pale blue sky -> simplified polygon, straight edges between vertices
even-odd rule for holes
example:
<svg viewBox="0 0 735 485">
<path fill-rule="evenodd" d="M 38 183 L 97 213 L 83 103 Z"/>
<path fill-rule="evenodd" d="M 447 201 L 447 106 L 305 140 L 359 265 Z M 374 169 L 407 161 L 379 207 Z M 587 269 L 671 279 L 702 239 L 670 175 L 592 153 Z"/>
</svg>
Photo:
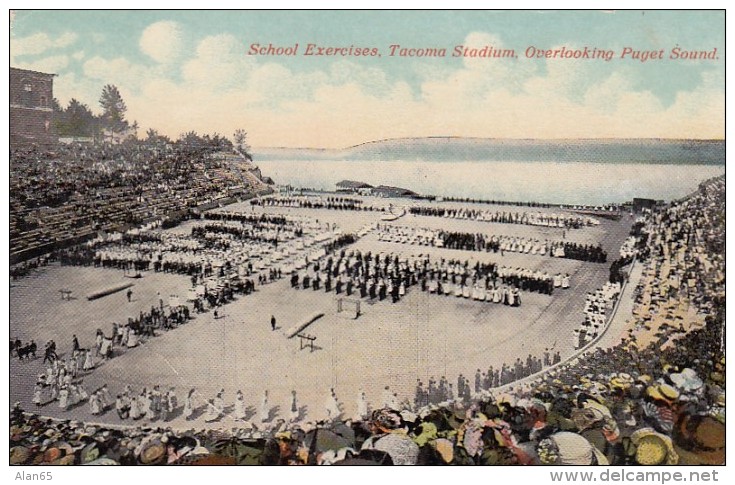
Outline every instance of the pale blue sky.
<svg viewBox="0 0 735 485">
<path fill-rule="evenodd" d="M 17 11 L 11 27 L 11 65 L 57 73 L 55 91 L 63 105 L 73 96 L 96 108 L 103 84 L 117 84 L 129 105 L 129 118 L 138 120 L 142 128 L 155 127 L 174 137 L 187 129 L 228 134 L 244 126 L 255 146 L 345 146 L 378 138 L 439 135 L 537 138 L 586 137 L 724 137 L 724 12 L 599 12 L 459 11 L 347 12 Z M 309 41 L 326 46 L 377 47 L 383 56 L 371 58 L 264 57 L 246 55 L 250 43 L 287 46 L 300 43 L 300 55 Z M 527 46 L 609 49 L 615 52 L 613 61 L 524 59 Z M 451 49 L 457 44 L 490 45 L 516 50 L 519 59 L 452 59 Z M 390 45 L 447 48 L 446 58 L 404 58 L 388 56 Z M 687 50 L 718 50 L 719 60 L 669 60 L 670 50 L 678 45 Z M 625 46 L 643 50 L 664 50 L 664 60 L 639 61 L 618 59 Z"/>
</svg>

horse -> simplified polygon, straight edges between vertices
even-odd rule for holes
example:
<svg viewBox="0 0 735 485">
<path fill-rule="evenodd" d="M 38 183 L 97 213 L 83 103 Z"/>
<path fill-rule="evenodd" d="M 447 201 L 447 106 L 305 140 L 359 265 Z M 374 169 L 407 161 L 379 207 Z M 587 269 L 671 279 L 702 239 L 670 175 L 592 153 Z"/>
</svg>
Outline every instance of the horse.
<svg viewBox="0 0 735 485">
<path fill-rule="evenodd" d="M 34 341 L 28 344 L 17 349 L 18 356 L 19 360 L 23 360 L 25 357 L 30 359 L 31 355 L 35 360 L 36 355 L 37 346 Z"/>
</svg>

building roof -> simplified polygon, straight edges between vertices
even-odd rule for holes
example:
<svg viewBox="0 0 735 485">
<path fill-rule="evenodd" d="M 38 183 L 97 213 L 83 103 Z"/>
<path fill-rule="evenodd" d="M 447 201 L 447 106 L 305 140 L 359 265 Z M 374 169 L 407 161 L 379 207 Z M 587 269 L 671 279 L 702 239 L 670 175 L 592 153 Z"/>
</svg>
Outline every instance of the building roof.
<svg viewBox="0 0 735 485">
<path fill-rule="evenodd" d="M 12 71 L 16 71 L 20 73 L 27 73 L 31 74 L 44 76 L 49 77 L 54 77 L 58 75 L 54 73 L 45 73 L 43 72 L 24 69 L 14 67 L 10 67 L 11 72 Z"/>
<path fill-rule="evenodd" d="M 373 189 L 373 192 L 386 194 L 389 195 L 406 196 L 410 196 L 419 195 L 414 192 L 408 189 L 398 187 L 383 185 L 381 185 Z"/>
<path fill-rule="evenodd" d="M 373 188 L 370 184 L 358 181 L 346 180 L 342 180 L 335 185 L 339 188 L 356 189 L 367 188 Z"/>
</svg>

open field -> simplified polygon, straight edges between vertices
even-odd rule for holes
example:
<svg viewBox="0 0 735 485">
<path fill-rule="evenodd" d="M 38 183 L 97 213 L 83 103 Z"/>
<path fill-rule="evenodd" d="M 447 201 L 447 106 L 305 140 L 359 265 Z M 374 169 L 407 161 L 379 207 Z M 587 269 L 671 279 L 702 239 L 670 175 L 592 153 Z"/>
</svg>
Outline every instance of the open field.
<svg viewBox="0 0 735 485">
<path fill-rule="evenodd" d="M 211 311 L 203 313 L 178 329 L 165 332 L 134 349 L 116 351 L 116 356 L 83 378 L 86 389 L 93 390 L 106 382 L 114 394 L 129 385 L 136 391 L 159 384 L 163 390 L 175 385 L 180 404 L 190 388 L 196 388 L 198 406 L 225 388 L 225 401 L 231 405 L 236 391 L 241 388 L 257 422 L 263 390 L 269 390 L 272 419 L 287 417 L 292 389 L 296 390 L 302 419 L 315 420 L 326 416 L 324 402 L 333 386 L 349 417 L 355 412 L 359 388 L 365 389 L 369 403 L 380 406 L 383 387 L 389 385 L 401 399 L 412 400 L 416 380 L 445 375 L 454 385 L 460 372 L 472 380 L 476 369 L 496 368 L 531 354 L 539 358 L 547 347 L 561 352 L 562 358 L 572 353 L 572 331 L 581 321 L 585 294 L 602 286 L 608 277 L 608 269 L 633 221 L 626 216 L 619 221 L 601 220 L 601 225 L 573 230 L 406 215 L 393 224 L 471 232 L 477 232 L 601 244 L 608 252 L 608 265 L 514 253 L 492 254 L 381 242 L 372 232 L 350 247 L 364 251 L 396 253 L 492 262 L 572 275 L 570 290 L 556 290 L 552 296 L 523 292 L 521 307 L 515 308 L 448 296 L 430 295 L 413 286 L 399 302 L 362 303 L 362 315 L 355 321 L 336 315 L 335 293 L 291 289 L 287 278 L 259 287 L 253 295 L 241 296 L 220 310 L 220 318 L 215 320 Z M 179 295 L 183 302 L 191 281 L 185 276 L 148 271 L 140 279 L 128 280 L 121 270 L 51 265 L 11 284 L 10 296 L 10 335 L 25 341 L 34 338 L 40 347 L 39 358 L 30 362 L 11 360 L 11 402 L 19 401 L 30 410 L 33 383 L 41 368 L 43 343 L 51 338 L 57 342 L 60 355 L 71 351 L 72 333 L 77 335 L 83 348 L 92 346 L 97 327 L 109 333 L 113 321 L 121 322 L 158 303 L 159 293 L 166 303 L 169 295 Z M 255 207 L 243 202 L 219 210 L 300 215 L 337 225 L 345 233 L 379 222 L 381 213 L 270 207 Z M 316 313 L 326 314 L 307 329 L 316 338 L 314 351 L 300 350 L 298 338 L 286 339 L 285 330 Z M 64 413 L 53 403 L 41 409 L 43 414 L 97 421 L 120 422 L 113 411 L 99 417 L 89 414 L 86 404 Z M 97 289 L 133 281 L 133 301 L 128 303 L 123 291 L 89 302 L 85 296 Z M 181 427 L 204 427 L 201 415 L 192 425 L 178 415 L 170 424 Z M 482 210 L 536 211 L 525 207 L 475 205 Z M 226 428 L 237 424 L 227 415 L 220 422 L 209 425 Z M 70 288 L 75 299 L 62 302 L 59 289 Z M 373 200 L 369 203 L 407 205 L 410 201 Z M 172 230 L 187 233 L 194 221 Z M 270 330 L 270 316 L 275 315 L 279 329 Z"/>
</svg>

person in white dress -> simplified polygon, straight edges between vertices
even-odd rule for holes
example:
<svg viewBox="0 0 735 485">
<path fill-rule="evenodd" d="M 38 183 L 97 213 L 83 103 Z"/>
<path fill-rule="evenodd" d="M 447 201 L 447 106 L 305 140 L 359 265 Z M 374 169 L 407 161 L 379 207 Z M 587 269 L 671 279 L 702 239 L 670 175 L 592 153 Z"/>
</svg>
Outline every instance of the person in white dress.
<svg viewBox="0 0 735 485">
<path fill-rule="evenodd" d="M 49 386 L 55 383 L 55 378 L 54 371 L 52 367 L 48 367 L 45 374 L 44 373 L 45 384 Z"/>
<path fill-rule="evenodd" d="M 59 392 L 58 407 L 64 410 L 67 410 L 69 403 L 69 391 L 67 386 L 62 386 Z"/>
<path fill-rule="evenodd" d="M 64 385 L 67 381 L 66 376 L 67 378 L 67 374 L 65 366 L 62 363 L 59 368 L 58 374 L 57 377 L 57 382 L 60 386 Z"/>
<path fill-rule="evenodd" d="M 220 419 L 221 415 L 220 409 L 215 405 L 214 399 L 210 399 L 207 403 L 207 410 L 205 418 L 205 422 L 209 423 L 216 421 Z"/>
<path fill-rule="evenodd" d="M 76 378 L 78 369 L 76 363 L 77 365 L 76 355 L 73 353 L 68 356 L 66 363 L 66 367 L 68 370 L 68 375 Z"/>
<path fill-rule="evenodd" d="M 144 415 L 142 408 L 140 396 L 132 396 L 130 404 L 130 411 L 129 415 L 133 420 L 137 420 L 141 419 Z"/>
<path fill-rule="evenodd" d="M 236 397 L 234 405 L 234 418 L 237 420 L 244 421 L 246 416 L 246 405 L 242 391 L 238 390 L 236 394 Z"/>
<path fill-rule="evenodd" d="M 42 404 L 43 400 L 43 393 L 44 387 L 42 382 L 37 381 L 34 387 L 34 390 L 32 402 L 39 408 Z"/>
<path fill-rule="evenodd" d="M 89 403 L 90 409 L 91 414 L 96 415 L 97 415 L 101 414 L 102 410 L 100 405 L 100 401 L 97 392 L 94 392 L 90 397 Z"/>
<path fill-rule="evenodd" d="M 360 421 L 366 418 L 368 414 L 369 410 L 368 408 L 368 404 L 364 390 L 360 389 L 358 393 L 357 401 L 355 421 Z"/>
<path fill-rule="evenodd" d="M 339 403 L 337 399 L 336 394 L 333 388 L 331 388 L 330 393 L 326 400 L 326 406 L 327 416 L 329 420 L 337 420 L 341 414 Z"/>
<path fill-rule="evenodd" d="M 261 405 L 260 412 L 260 416 L 261 422 L 265 423 L 268 419 L 270 410 L 268 400 L 268 392 L 269 391 L 265 390 Z"/>
<path fill-rule="evenodd" d="M 127 399 L 127 395 L 118 395 L 116 399 L 115 406 L 116 411 L 120 419 L 124 420 L 128 418 L 130 414 L 130 404 Z"/>
<path fill-rule="evenodd" d="M 168 404 L 169 410 L 173 413 L 176 409 L 178 407 L 178 403 L 177 398 L 175 392 L 175 387 L 171 387 L 167 394 Z"/>
<path fill-rule="evenodd" d="M 98 393 L 101 401 L 102 409 L 105 410 L 112 406 L 114 402 L 106 383 L 100 389 Z"/>
<path fill-rule="evenodd" d="M 144 397 L 144 409 L 146 410 L 146 414 L 149 420 L 153 421 L 153 420 L 157 419 L 157 412 L 155 404 L 156 404 L 154 398 L 153 391 L 149 391 Z"/>
<path fill-rule="evenodd" d="M 225 404 L 223 396 L 225 392 L 223 388 L 215 397 L 213 401 L 214 406 L 218 409 L 221 414 L 224 410 Z"/>
<path fill-rule="evenodd" d="M 95 365 L 94 360 L 94 358 L 91 351 L 87 350 L 86 352 L 85 359 L 83 367 L 84 371 L 88 372 L 94 369 Z"/>
<path fill-rule="evenodd" d="M 69 407 L 74 406 L 83 401 L 80 390 L 80 386 L 72 384 L 69 387 Z M 85 397 L 86 400 L 86 395 Z M 86 394 L 86 390 L 85 393 Z"/>
<path fill-rule="evenodd" d="M 101 350 L 103 339 L 103 335 L 101 331 L 102 330 L 98 330 L 96 335 L 95 346 L 97 356 L 101 355 Z"/>
<path fill-rule="evenodd" d="M 75 356 L 76 362 L 76 366 L 77 374 L 81 372 L 83 369 L 86 358 L 86 351 L 84 350 L 80 350 L 78 351 L 77 351 Z"/>
<path fill-rule="evenodd" d="M 76 385 L 76 393 L 78 398 L 77 402 L 81 402 L 85 401 L 89 399 L 89 395 L 84 386 L 81 382 Z"/>
<path fill-rule="evenodd" d="M 137 334 L 134 330 L 130 329 L 128 334 L 127 345 L 128 348 L 132 348 L 137 346 L 139 342 L 139 339 Z"/>
<path fill-rule="evenodd" d="M 391 391 L 389 386 L 385 386 L 384 390 L 382 394 L 382 407 L 385 408 L 390 408 L 393 397 L 392 391 Z"/>
<path fill-rule="evenodd" d="M 185 400 L 184 409 L 183 414 L 186 420 L 190 420 L 193 414 L 194 404 L 193 400 L 193 396 L 195 392 L 195 389 L 191 389 L 188 394 Z"/>
<path fill-rule="evenodd" d="M 172 410 L 169 405 L 169 392 L 167 391 L 160 396 L 159 406 L 160 412 L 160 421 L 168 421 L 169 417 L 171 414 Z"/>
</svg>

